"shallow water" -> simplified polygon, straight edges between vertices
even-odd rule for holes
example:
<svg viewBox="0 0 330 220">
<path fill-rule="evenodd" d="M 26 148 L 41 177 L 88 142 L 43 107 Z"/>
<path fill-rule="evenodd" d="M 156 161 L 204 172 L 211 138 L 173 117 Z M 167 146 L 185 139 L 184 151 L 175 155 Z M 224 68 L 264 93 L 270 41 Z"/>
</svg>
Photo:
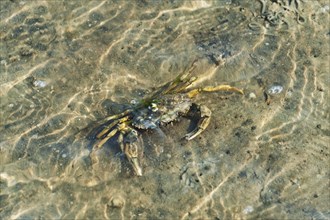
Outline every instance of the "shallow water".
<svg viewBox="0 0 330 220">
<path fill-rule="evenodd" d="M 329 111 L 329 6 L 329 1 L 266 1 L 236 1 L 232 0 L 206 1 L 153 2 L 149 1 L 1 1 L 0 21 L 0 81 L 1 85 L 0 170 L 1 183 L 0 208 L 1 219 L 181 219 L 330 219 L 329 166 L 329 144 L 330 140 Z M 194 101 L 208 106 L 212 111 L 212 120 L 208 128 L 197 138 L 188 142 L 181 139 L 189 127 L 189 120 L 184 119 L 153 132 L 143 132 L 144 150 L 141 160 L 144 173 L 142 177 L 135 176 L 115 140 L 110 140 L 94 157 L 90 154 L 93 142 L 90 134 L 108 114 L 117 114 L 155 87 L 167 82 L 188 69 L 195 60 L 197 68 L 193 72 L 199 79 L 191 86 L 198 87 L 228 84 L 244 89 L 245 95 L 220 92 L 200 94 Z"/>
</svg>

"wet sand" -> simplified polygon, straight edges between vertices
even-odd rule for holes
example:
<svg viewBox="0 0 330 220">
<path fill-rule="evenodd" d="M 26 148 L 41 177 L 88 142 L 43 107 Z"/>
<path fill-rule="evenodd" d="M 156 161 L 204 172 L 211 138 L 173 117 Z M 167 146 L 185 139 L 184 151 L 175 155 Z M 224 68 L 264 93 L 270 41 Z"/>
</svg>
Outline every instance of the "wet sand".
<svg viewBox="0 0 330 220">
<path fill-rule="evenodd" d="M 6 219 L 256 219 L 330 219 L 329 169 L 330 118 L 329 105 L 329 2 L 325 1 L 237 1 L 223 0 L 219 1 L 182 1 L 174 3 L 115 1 L 1 1 L 0 21 L 0 118 L 0 219 Z M 156 131 L 142 131 L 144 144 L 141 160 L 144 175 L 137 178 L 114 138 L 108 141 L 102 149 L 91 155 L 93 144 L 93 131 L 106 116 L 119 113 L 149 92 L 187 70 L 196 59 L 197 66 L 193 73 L 198 78 L 191 88 L 228 84 L 243 89 L 245 94 L 222 92 L 200 94 L 192 101 L 205 105 L 212 110 L 212 120 L 206 130 L 194 140 L 186 141 L 181 138 L 191 129 L 189 120 L 185 118 L 161 128 L 163 135 Z"/>
</svg>

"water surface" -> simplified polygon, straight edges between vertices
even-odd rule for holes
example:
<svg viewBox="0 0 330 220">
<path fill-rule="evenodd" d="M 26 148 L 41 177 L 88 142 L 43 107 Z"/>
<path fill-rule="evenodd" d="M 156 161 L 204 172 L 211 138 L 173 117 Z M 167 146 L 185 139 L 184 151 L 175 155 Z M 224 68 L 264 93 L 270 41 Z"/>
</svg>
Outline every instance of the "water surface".
<svg viewBox="0 0 330 220">
<path fill-rule="evenodd" d="M 0 135 L 1 219 L 203 219 L 329 219 L 329 145 L 330 141 L 329 110 L 329 1 L 278 0 L 240 1 L 223 0 L 219 1 L 1 1 L 0 20 L 0 84 L 1 114 Z M 199 78 L 192 88 L 228 84 L 244 89 L 245 95 L 222 92 L 201 94 L 194 101 L 208 106 L 212 111 L 212 120 L 208 128 L 197 138 L 188 142 L 181 139 L 189 129 L 189 120 L 183 118 L 178 122 L 161 128 L 164 134 L 148 131 L 143 133 L 144 147 L 141 159 L 144 175 L 137 178 L 120 151 L 115 139 L 111 140 L 94 156 L 90 155 L 92 147 L 91 132 L 105 116 L 118 113 L 150 91 L 189 69 L 195 60 L 197 64 L 193 74 Z"/>
</svg>

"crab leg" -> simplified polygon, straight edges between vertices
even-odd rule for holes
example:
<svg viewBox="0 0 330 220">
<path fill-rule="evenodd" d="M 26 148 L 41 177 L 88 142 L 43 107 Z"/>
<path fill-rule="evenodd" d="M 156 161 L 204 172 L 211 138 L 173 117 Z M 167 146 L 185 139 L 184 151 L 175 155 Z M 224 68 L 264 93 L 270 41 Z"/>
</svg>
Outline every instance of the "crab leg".
<svg viewBox="0 0 330 220">
<path fill-rule="evenodd" d="M 202 105 L 198 106 L 200 111 L 200 118 L 198 122 L 197 126 L 194 130 L 184 136 L 188 140 L 190 140 L 194 138 L 199 135 L 202 131 L 204 131 L 209 124 L 210 123 L 211 111 L 211 110 L 206 107 L 207 106 Z"/>
<path fill-rule="evenodd" d="M 181 81 L 189 76 L 196 67 L 196 64 L 197 60 L 198 59 L 194 60 L 190 67 L 188 71 L 183 71 L 185 72 L 177 77 L 181 77 L 180 78 Z"/>
<path fill-rule="evenodd" d="M 172 93 L 177 93 L 183 90 L 193 83 L 195 80 L 196 82 L 197 77 L 189 77 L 189 76 L 195 68 L 197 66 L 195 65 L 197 60 L 194 60 L 192 64 L 188 71 L 184 71 L 184 73 L 180 75 L 173 81 L 172 80 L 172 84 L 175 83 L 173 87 L 164 92 L 163 94 Z"/>
<path fill-rule="evenodd" d="M 95 145 L 95 148 L 101 148 L 106 142 L 107 141 L 112 137 L 118 132 L 118 129 L 117 128 L 111 131 L 111 132 L 107 134 L 107 136 L 100 141 L 100 142 Z"/>
<path fill-rule="evenodd" d="M 191 66 L 188 71 L 185 71 L 170 82 L 167 83 L 158 89 L 158 90 L 154 95 L 154 97 L 156 97 L 162 94 L 167 94 L 176 91 L 176 90 L 179 86 L 180 91 L 182 87 L 182 83 L 185 83 L 183 84 L 187 86 L 183 87 L 185 88 L 193 82 L 189 83 L 191 81 L 191 77 L 187 79 L 187 78 L 192 72 L 195 68 L 196 66 L 195 64 L 197 60 L 194 60 Z M 188 85 L 186 85 L 187 83 L 188 81 Z"/>
<path fill-rule="evenodd" d="M 209 92 L 224 91 L 228 91 L 237 92 L 243 94 L 244 94 L 243 90 L 239 89 L 238 88 L 227 85 L 220 85 L 218 86 L 213 87 L 211 86 L 206 86 L 208 87 L 194 89 L 190 91 L 187 93 L 190 98 L 192 98 L 199 94 L 199 93 L 204 92 Z"/>
<path fill-rule="evenodd" d="M 174 93 L 179 93 L 186 89 L 189 86 L 198 79 L 196 78 L 198 77 L 191 77 L 185 81 L 183 83 L 182 82 L 180 86 L 176 86 L 179 88 L 175 88 L 173 92 Z"/>
<path fill-rule="evenodd" d="M 126 129 L 123 129 L 119 135 L 118 140 L 120 147 L 122 151 L 126 156 L 128 160 L 131 164 L 135 172 L 138 176 L 142 176 L 142 169 L 140 165 L 138 157 L 139 156 L 139 152 L 140 147 L 137 139 L 135 140 L 130 140 L 124 141 L 124 134 L 129 135 L 128 133 L 131 132 L 136 130 L 130 128 L 128 132 L 127 131 Z M 138 139 L 137 134 L 137 133 L 135 133 L 135 134 Z"/>
<path fill-rule="evenodd" d="M 207 92 L 222 91 L 229 91 L 236 92 L 240 93 L 244 95 L 244 94 L 243 90 L 239 89 L 238 88 L 227 85 L 221 85 L 214 87 L 210 86 L 206 87 L 203 88 L 203 91 Z"/>
<path fill-rule="evenodd" d="M 127 115 L 133 111 L 132 109 L 127 109 L 129 110 L 125 110 L 124 112 L 114 115 L 109 116 L 102 120 L 101 123 L 102 124 L 108 121 L 120 118 Z"/>
<path fill-rule="evenodd" d="M 120 119 L 114 121 L 108 125 L 99 133 L 98 133 L 96 137 L 99 139 L 104 135 L 111 129 L 116 125 L 126 121 L 129 119 L 129 116 L 125 116 L 127 117 L 124 117 Z"/>
</svg>

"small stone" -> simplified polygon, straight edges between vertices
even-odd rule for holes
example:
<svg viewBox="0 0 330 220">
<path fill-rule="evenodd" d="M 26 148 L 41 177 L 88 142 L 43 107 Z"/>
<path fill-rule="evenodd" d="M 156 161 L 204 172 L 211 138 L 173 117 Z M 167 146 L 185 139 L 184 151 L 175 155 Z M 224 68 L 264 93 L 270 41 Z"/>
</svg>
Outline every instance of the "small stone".
<svg viewBox="0 0 330 220">
<path fill-rule="evenodd" d="M 254 208 L 251 206 L 247 206 L 243 211 L 244 214 L 248 214 L 254 211 Z"/>
<path fill-rule="evenodd" d="M 282 85 L 276 84 L 272 85 L 267 89 L 267 94 L 269 95 L 273 95 L 280 94 L 283 90 L 284 89 Z"/>
<path fill-rule="evenodd" d="M 33 83 L 34 86 L 37 87 L 41 87 L 42 88 L 46 86 L 48 84 L 44 81 L 40 80 L 35 80 Z"/>
<path fill-rule="evenodd" d="M 121 208 L 123 207 L 125 203 L 123 198 L 122 197 L 116 196 L 115 198 L 114 196 L 110 202 L 110 206 L 114 208 Z"/>
<path fill-rule="evenodd" d="M 256 97 L 255 93 L 251 92 L 249 95 L 249 99 L 255 99 Z"/>
</svg>

